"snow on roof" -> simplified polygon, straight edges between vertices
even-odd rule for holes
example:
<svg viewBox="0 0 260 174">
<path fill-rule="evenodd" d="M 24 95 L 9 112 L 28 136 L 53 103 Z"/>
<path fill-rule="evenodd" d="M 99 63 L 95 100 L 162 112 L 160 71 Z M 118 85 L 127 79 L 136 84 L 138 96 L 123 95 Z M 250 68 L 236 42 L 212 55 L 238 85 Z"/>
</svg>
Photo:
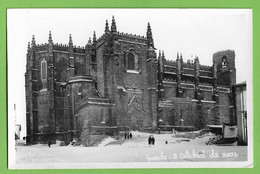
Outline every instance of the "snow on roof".
<svg viewBox="0 0 260 174">
<path fill-rule="evenodd" d="M 212 128 L 223 128 L 223 125 L 207 125 L 207 127 Z"/>
</svg>

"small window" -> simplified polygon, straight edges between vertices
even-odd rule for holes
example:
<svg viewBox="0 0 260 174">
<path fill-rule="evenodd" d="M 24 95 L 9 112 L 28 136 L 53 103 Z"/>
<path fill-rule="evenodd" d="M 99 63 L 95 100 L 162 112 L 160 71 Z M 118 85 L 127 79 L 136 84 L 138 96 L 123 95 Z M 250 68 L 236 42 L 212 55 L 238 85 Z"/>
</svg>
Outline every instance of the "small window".
<svg viewBox="0 0 260 174">
<path fill-rule="evenodd" d="M 131 70 L 135 70 L 135 58 L 133 54 L 131 53 L 129 53 L 128 56 L 128 69 Z"/>
<path fill-rule="evenodd" d="M 222 68 L 227 68 L 227 58 L 228 57 L 224 56 L 222 58 Z"/>
<path fill-rule="evenodd" d="M 41 78 L 43 86 L 42 88 L 45 89 L 47 89 L 47 64 L 46 60 L 42 60 L 41 63 Z"/>
</svg>

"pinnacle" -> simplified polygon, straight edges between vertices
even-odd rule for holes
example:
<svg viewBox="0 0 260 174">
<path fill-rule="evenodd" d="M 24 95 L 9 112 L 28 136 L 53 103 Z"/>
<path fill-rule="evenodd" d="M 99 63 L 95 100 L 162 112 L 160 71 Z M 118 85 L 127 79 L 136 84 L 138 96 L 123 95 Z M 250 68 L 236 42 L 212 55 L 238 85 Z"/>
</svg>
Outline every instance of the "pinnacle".
<svg viewBox="0 0 260 174">
<path fill-rule="evenodd" d="M 27 50 L 30 50 L 30 42 L 28 42 L 28 45 Z"/>
<path fill-rule="evenodd" d="M 108 33 L 109 31 L 109 27 L 108 20 L 106 20 L 105 29 L 105 33 Z"/>
<path fill-rule="evenodd" d="M 35 40 L 35 36 L 33 34 L 32 39 L 31 45 L 34 46 L 36 45 Z"/>
<path fill-rule="evenodd" d="M 91 37 L 89 37 L 88 44 L 91 44 Z"/>
<path fill-rule="evenodd" d="M 69 43 L 72 43 L 72 37 L 70 33 L 69 38 Z"/>
<path fill-rule="evenodd" d="M 111 32 L 114 32 L 112 33 L 117 32 L 116 22 L 115 21 L 114 16 L 112 16 L 112 21 L 111 28 Z"/>
<path fill-rule="evenodd" d="M 162 52 L 162 58 L 164 58 L 165 57 L 164 52 L 163 50 Z"/>
<path fill-rule="evenodd" d="M 52 42 L 52 35 L 50 30 L 49 33 L 49 40 L 47 41 Z"/>
<path fill-rule="evenodd" d="M 93 43 L 96 43 L 97 39 L 96 41 L 96 34 L 94 30 L 93 37 Z"/>
</svg>

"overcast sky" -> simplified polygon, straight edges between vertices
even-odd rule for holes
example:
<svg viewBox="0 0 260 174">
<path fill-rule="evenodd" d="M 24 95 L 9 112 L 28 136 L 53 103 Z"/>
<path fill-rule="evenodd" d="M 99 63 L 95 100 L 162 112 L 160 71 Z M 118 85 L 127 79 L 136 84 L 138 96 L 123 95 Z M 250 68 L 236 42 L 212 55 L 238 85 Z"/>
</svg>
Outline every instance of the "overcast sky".
<svg viewBox="0 0 260 174">
<path fill-rule="evenodd" d="M 14 120 L 14 102 L 17 106 L 17 123 L 22 124 L 22 136 L 25 136 L 25 95 L 24 78 L 26 59 L 27 44 L 31 41 L 32 35 L 35 35 L 36 44 L 40 44 L 47 43 L 49 31 L 51 31 L 54 43 L 68 44 L 70 33 L 72 36 L 73 44 L 79 46 L 85 46 L 89 37 L 93 37 L 93 31 L 96 31 L 97 37 L 101 36 L 104 32 L 105 24 L 105 20 L 108 20 L 110 25 L 113 14 L 115 18 L 118 32 L 130 33 L 145 36 L 148 22 L 150 22 L 154 40 L 155 47 L 159 50 L 164 50 L 166 59 L 176 60 L 177 51 L 183 54 L 184 61 L 192 57 L 198 56 L 201 64 L 212 65 L 212 54 L 218 51 L 229 49 L 235 50 L 236 57 L 237 79 L 238 83 L 244 81 L 251 82 L 252 76 L 252 27 L 251 10 L 234 10 L 227 9 L 223 10 L 203 9 L 102 9 L 9 9 L 7 14 L 8 30 L 8 101 L 9 117 L 12 117 L 12 123 Z"/>
</svg>

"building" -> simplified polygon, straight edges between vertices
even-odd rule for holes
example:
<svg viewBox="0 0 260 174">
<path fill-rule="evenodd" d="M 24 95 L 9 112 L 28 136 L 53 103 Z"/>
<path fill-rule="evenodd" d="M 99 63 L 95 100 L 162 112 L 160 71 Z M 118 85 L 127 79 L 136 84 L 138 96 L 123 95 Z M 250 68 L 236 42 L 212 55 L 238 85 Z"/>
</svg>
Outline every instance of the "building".
<svg viewBox="0 0 260 174">
<path fill-rule="evenodd" d="M 15 124 L 15 139 L 20 139 L 21 138 L 20 135 L 21 129 L 21 125 L 19 124 Z"/>
<path fill-rule="evenodd" d="M 235 104 L 235 115 L 237 116 L 235 121 L 236 121 L 237 126 L 238 130 L 237 132 L 238 136 L 238 144 L 241 145 L 246 145 L 248 144 L 248 140 L 247 121 L 247 103 L 246 86 L 246 82 L 241 82 L 243 83 L 235 84 L 233 87 L 233 93 Z"/>
<path fill-rule="evenodd" d="M 25 76 L 26 98 L 27 134 L 27 143 L 43 142 L 50 137 L 55 136 L 71 140 L 75 137 L 81 138 L 82 144 L 89 145 L 90 128 L 101 125 L 107 128 L 119 129 L 127 127 L 132 130 L 153 131 L 164 125 L 179 127 L 191 127 L 195 129 L 203 129 L 208 124 L 220 124 L 224 122 L 233 122 L 234 118 L 233 95 L 231 91 L 231 86 L 236 83 L 235 53 L 231 50 L 220 51 L 213 55 L 213 66 L 201 65 L 197 57 L 193 60 L 184 62 L 181 54 L 177 54 L 176 61 L 170 61 L 166 59 L 163 52 L 156 55 L 151 27 L 148 22 L 146 37 L 118 32 L 114 16 L 110 28 L 106 20 L 104 34 L 97 39 L 94 31 L 93 39 L 88 41 L 85 47 L 77 47 L 73 45 L 72 37 L 70 35 L 68 45 L 58 44 L 53 44 L 51 32 L 47 43 L 37 46 L 34 36 L 28 46 L 26 71 Z"/>
</svg>

